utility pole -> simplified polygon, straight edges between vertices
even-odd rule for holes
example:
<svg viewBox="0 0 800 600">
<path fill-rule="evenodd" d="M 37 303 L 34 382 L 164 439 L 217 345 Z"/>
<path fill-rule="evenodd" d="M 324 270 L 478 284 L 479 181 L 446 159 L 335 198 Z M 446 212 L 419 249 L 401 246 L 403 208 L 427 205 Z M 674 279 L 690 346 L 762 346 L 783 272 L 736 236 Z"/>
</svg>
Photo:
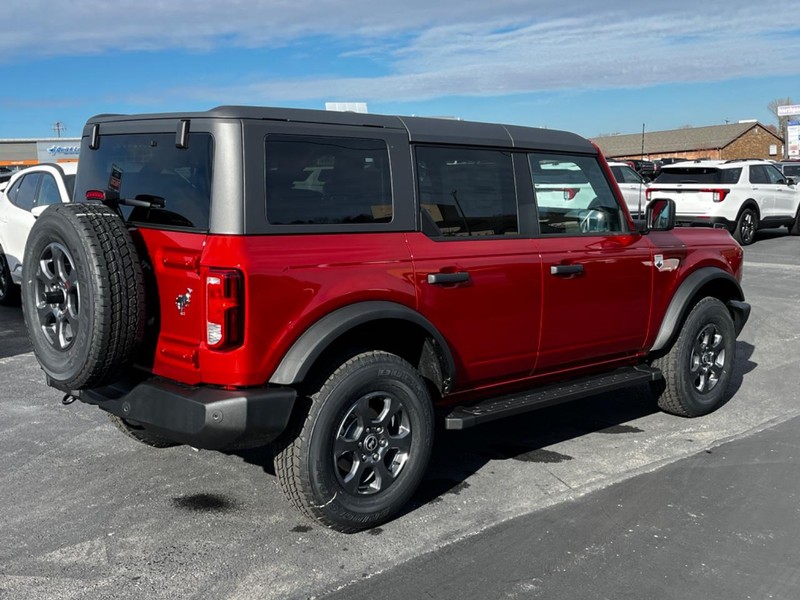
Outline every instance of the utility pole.
<svg viewBox="0 0 800 600">
<path fill-rule="evenodd" d="M 56 133 L 56 134 L 58 138 L 60 138 L 62 133 L 62 132 L 66 131 L 67 127 L 66 126 L 63 122 L 59 121 L 58 121 L 53 124 L 52 130 Z"/>
<path fill-rule="evenodd" d="M 645 158 L 645 124 L 644 122 L 642 128 L 641 149 L 641 159 L 644 160 Z"/>
</svg>

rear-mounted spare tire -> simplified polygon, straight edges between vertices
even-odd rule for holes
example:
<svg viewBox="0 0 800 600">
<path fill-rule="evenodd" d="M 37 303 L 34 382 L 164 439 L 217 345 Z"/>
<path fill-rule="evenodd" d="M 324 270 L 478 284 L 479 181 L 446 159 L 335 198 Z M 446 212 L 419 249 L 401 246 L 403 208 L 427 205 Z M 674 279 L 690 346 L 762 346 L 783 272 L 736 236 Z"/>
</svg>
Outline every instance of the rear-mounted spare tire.
<svg viewBox="0 0 800 600">
<path fill-rule="evenodd" d="M 27 332 L 35 354 L 51 385 L 68 392 L 103 385 L 133 360 L 137 346 L 143 336 L 145 317 L 145 297 L 142 272 L 133 241 L 124 223 L 115 211 L 102 204 L 71 203 L 51 206 L 37 219 L 28 238 L 23 261 L 22 303 Z"/>
</svg>

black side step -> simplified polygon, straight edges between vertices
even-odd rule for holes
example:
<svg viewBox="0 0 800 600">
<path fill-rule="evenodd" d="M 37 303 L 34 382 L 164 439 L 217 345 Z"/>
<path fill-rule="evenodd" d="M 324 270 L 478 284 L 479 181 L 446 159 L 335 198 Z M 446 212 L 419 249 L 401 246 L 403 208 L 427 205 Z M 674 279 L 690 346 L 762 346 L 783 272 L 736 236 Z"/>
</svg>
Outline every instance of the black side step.
<svg viewBox="0 0 800 600">
<path fill-rule="evenodd" d="M 663 375 L 659 369 L 645 366 L 621 368 L 611 372 L 549 385 L 521 395 L 513 395 L 490 399 L 475 405 L 455 407 L 445 418 L 445 429 L 462 430 L 483 423 L 560 403 L 661 379 Z"/>
</svg>

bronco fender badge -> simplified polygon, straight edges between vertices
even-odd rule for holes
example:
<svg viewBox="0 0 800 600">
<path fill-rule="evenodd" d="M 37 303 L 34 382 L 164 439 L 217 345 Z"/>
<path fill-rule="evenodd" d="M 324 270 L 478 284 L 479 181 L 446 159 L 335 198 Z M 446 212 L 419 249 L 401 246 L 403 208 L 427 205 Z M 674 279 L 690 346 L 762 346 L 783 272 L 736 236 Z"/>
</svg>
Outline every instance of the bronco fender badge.
<svg viewBox="0 0 800 600">
<path fill-rule="evenodd" d="M 177 296 L 175 302 L 177 308 L 180 316 L 185 316 L 186 308 L 190 305 L 192 292 L 193 290 L 188 287 L 186 293 Z"/>
<path fill-rule="evenodd" d="M 680 259 L 676 258 L 664 259 L 663 255 L 658 254 L 654 256 L 654 265 L 658 271 L 663 272 L 668 272 L 675 271 L 679 267 L 680 263 Z"/>
</svg>

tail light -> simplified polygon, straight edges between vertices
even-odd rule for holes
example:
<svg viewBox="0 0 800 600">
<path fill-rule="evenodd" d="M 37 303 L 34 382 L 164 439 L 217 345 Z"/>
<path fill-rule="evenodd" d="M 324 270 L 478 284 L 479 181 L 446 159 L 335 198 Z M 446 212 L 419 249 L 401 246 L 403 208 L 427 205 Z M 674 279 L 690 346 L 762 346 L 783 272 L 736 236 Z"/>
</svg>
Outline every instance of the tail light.
<svg viewBox="0 0 800 600">
<path fill-rule="evenodd" d="M 559 191 L 563 193 L 563 199 L 566 201 L 570 201 L 574 199 L 579 192 L 579 188 L 558 188 L 553 191 Z"/>
<path fill-rule="evenodd" d="M 239 344 L 242 340 L 243 325 L 242 286 L 242 274 L 236 270 L 213 269 L 208 271 L 206 278 L 206 342 L 209 347 L 215 349 L 222 349 Z"/>
<path fill-rule="evenodd" d="M 700 190 L 701 192 L 712 193 L 712 202 L 722 202 L 731 191 L 728 189 L 723 189 L 716 188 L 712 189 L 704 189 Z"/>
</svg>

